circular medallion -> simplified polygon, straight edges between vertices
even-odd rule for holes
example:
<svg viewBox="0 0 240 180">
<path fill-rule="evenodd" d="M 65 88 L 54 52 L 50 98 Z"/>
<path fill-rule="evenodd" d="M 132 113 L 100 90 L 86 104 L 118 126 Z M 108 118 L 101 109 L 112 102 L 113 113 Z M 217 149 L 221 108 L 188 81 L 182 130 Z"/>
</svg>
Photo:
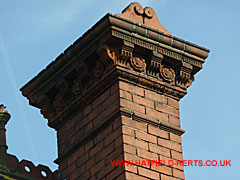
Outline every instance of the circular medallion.
<svg viewBox="0 0 240 180">
<path fill-rule="evenodd" d="M 175 78 L 175 73 L 173 69 L 171 68 L 164 67 L 160 68 L 160 73 L 163 79 L 169 82 L 173 82 Z"/>
<path fill-rule="evenodd" d="M 130 59 L 132 67 L 136 70 L 142 72 L 143 70 L 144 72 L 146 68 L 146 64 L 144 59 L 139 57 L 134 57 Z"/>
</svg>

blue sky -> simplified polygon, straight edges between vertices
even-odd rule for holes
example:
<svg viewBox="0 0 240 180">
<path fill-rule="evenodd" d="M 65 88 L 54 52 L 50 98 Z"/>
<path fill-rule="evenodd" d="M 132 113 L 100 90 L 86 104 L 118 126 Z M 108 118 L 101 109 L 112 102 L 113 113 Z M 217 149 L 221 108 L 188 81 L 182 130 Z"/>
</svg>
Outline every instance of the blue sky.
<svg viewBox="0 0 240 180">
<path fill-rule="evenodd" d="M 181 127 L 187 131 L 183 136 L 184 160 L 231 160 L 232 167 L 185 167 L 185 173 L 186 179 L 197 180 L 211 180 L 240 179 L 238 171 L 240 159 L 239 152 L 240 145 L 239 130 L 239 106 L 240 98 L 238 94 L 240 86 L 239 81 L 240 73 L 239 69 L 240 63 L 239 59 L 240 25 L 239 21 L 240 13 L 240 1 L 236 0 L 227 1 L 211 0 L 152 0 L 146 1 L 138 1 L 143 7 L 149 6 L 154 8 L 163 26 L 175 36 L 208 48 L 212 51 L 207 59 L 203 69 L 197 75 L 193 84 L 188 90 L 188 95 L 181 100 Z M 57 156 L 56 132 L 47 126 L 47 120 L 40 115 L 39 110 L 28 105 L 27 99 L 22 96 L 19 89 L 52 61 L 65 49 L 108 12 L 117 14 L 131 2 L 127 0 L 117 1 L 104 0 L 100 1 L 67 0 L 20 0 L 0 0 L 0 74 L 1 78 L 0 103 L 4 103 L 12 116 L 7 126 L 7 143 L 9 147 L 8 152 L 17 156 L 20 160 L 25 159 L 33 161 L 35 165 L 42 164 L 49 166 L 53 171 L 58 167 L 52 162 Z"/>
</svg>

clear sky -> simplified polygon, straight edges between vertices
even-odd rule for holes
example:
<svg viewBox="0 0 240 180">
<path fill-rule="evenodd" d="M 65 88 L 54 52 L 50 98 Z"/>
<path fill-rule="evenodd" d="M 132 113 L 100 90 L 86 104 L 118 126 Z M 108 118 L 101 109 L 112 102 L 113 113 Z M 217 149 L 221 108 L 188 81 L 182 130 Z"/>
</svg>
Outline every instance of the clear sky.
<svg viewBox="0 0 240 180">
<path fill-rule="evenodd" d="M 198 73 L 193 84 L 188 90 L 188 95 L 183 98 L 180 103 L 181 113 L 181 127 L 187 131 L 182 137 L 183 141 L 184 160 L 231 160 L 231 167 L 185 167 L 185 175 L 187 180 L 224 180 L 228 179 L 235 180 L 240 179 L 239 168 L 240 158 L 239 154 L 240 144 L 239 128 L 240 124 L 239 107 L 240 98 L 239 93 L 240 62 L 239 57 L 240 45 L 240 19 L 240 0 L 152 0 L 146 1 L 138 1 L 143 7 L 149 6 L 155 9 L 161 23 L 175 36 L 208 48 L 212 51 L 207 59 L 203 69 Z M 8 152 L 15 155 L 20 159 L 31 160 L 35 165 L 44 164 L 55 170 L 58 166 L 52 162 L 57 156 L 56 132 L 47 126 L 47 120 L 43 118 L 38 109 L 31 107 L 28 103 L 27 99 L 22 96 L 19 89 L 52 61 L 65 49 L 108 12 L 115 14 L 119 13 L 132 1 L 124 0 L 119 1 L 107 0 L 96 1 L 78 0 L 5 0 L 0 0 L 0 75 L 1 79 L 0 94 L 0 102 L 5 104 L 12 117 L 7 126 L 7 143 L 9 147 Z"/>
</svg>

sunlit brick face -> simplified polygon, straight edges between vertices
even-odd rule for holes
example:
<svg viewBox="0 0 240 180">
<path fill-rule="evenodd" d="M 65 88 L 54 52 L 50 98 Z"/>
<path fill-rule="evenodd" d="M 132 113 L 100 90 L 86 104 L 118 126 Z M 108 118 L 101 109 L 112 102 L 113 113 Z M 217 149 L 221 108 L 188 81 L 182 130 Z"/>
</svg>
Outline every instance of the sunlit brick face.
<svg viewBox="0 0 240 180">
<path fill-rule="evenodd" d="M 103 92 L 91 102 L 83 108 L 70 120 L 60 128 L 58 132 L 59 146 L 59 156 L 65 155 L 65 150 L 74 145 L 77 141 L 82 139 L 82 143 L 77 146 L 60 164 L 60 171 L 63 177 L 71 177 L 71 179 L 84 178 L 84 179 L 93 178 L 100 179 L 104 177 L 108 179 L 120 178 L 125 179 L 133 177 L 141 179 L 148 178 L 154 179 L 167 178 L 176 177 L 184 179 L 183 167 L 168 167 L 162 166 L 137 164 L 132 166 L 119 166 L 112 163 L 114 161 L 147 161 L 152 160 L 156 161 L 165 160 L 182 160 L 181 136 L 170 131 L 160 129 L 161 122 L 177 128 L 179 123 L 169 121 L 173 117 L 179 121 L 179 108 L 178 101 L 143 88 L 123 81 L 118 81 Z"/>
<path fill-rule="evenodd" d="M 179 102 L 187 93 L 187 89 L 195 79 L 194 75 L 199 71 L 208 56 L 209 50 L 185 41 L 175 37 L 159 23 L 155 10 L 149 7 L 143 8 L 139 3 L 132 3 L 119 14 L 115 15 L 109 14 L 105 16 L 36 77 L 21 89 L 23 93 L 29 100 L 30 104 L 39 108 L 44 117 L 48 119 L 48 125 L 57 130 L 58 144 L 58 157 L 55 162 L 59 165 L 59 177 L 70 180 L 81 179 L 102 179 L 106 180 L 119 179 L 128 179 L 181 180 L 185 179 L 183 166 L 174 165 L 166 166 L 166 162 L 183 161 L 181 136 L 185 131 L 180 127 Z"/>
</svg>

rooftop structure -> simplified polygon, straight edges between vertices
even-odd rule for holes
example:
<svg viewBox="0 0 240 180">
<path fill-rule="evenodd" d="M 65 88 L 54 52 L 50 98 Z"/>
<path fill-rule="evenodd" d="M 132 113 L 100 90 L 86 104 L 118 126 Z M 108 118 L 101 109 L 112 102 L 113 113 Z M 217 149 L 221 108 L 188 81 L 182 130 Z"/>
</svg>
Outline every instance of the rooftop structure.
<svg viewBox="0 0 240 180">
<path fill-rule="evenodd" d="M 148 6 L 144 8 L 139 4 L 134 2 L 124 9 L 120 15 L 107 14 L 82 36 L 70 46 L 35 77 L 21 88 L 22 94 L 28 98 L 30 105 L 39 108 L 44 117 L 48 120 L 48 125 L 57 131 L 58 145 L 58 157 L 55 161 L 59 166 L 58 172 L 52 173 L 43 166 L 33 168 L 30 162 L 22 161 L 14 171 L 24 175 L 28 175 L 34 179 L 42 179 L 39 175 L 43 169 L 50 180 L 55 178 L 72 180 L 79 179 L 142 179 L 181 180 L 185 179 L 183 167 L 140 166 L 139 164 L 133 167 L 112 165 L 111 161 L 146 160 L 182 160 L 182 153 L 181 136 L 185 131 L 180 127 L 179 110 L 179 102 L 187 93 L 187 89 L 194 80 L 194 75 L 199 71 L 208 56 L 209 50 L 200 46 L 183 40 L 172 35 L 159 21 L 154 10 Z M 22 169 L 26 165 L 36 170 L 31 176 Z M 2 121 L 3 133 L 5 125 L 10 116 L 5 113 L 5 120 Z M 10 161 L 2 160 L 2 167 L 7 167 Z M 1 147 L 1 153 L 6 154 L 6 144 Z M 12 174 L 2 168 L 7 177 Z"/>
</svg>

